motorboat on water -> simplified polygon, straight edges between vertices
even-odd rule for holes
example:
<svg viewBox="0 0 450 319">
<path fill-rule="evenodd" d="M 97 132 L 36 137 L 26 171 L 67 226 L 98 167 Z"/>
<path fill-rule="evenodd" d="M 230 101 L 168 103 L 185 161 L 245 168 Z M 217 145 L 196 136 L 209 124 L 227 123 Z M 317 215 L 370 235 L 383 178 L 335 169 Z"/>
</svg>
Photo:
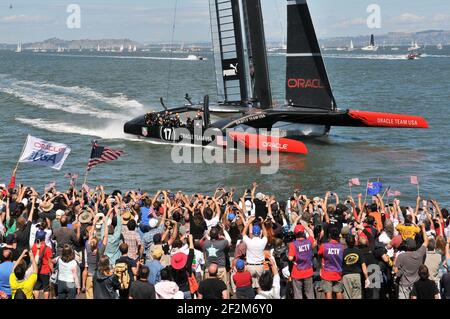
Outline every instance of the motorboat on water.
<svg viewBox="0 0 450 319">
<path fill-rule="evenodd" d="M 421 54 L 417 53 L 411 53 L 407 55 L 407 59 L 410 60 L 416 60 L 420 58 L 421 56 Z"/>
<path fill-rule="evenodd" d="M 198 61 L 205 61 L 208 59 L 202 56 L 193 55 L 189 55 L 187 58 L 187 60 Z"/>
<path fill-rule="evenodd" d="M 250 149 L 305 154 L 309 151 L 302 141 L 307 138 L 313 138 L 327 136 L 332 126 L 406 128 L 428 128 L 428 123 L 423 117 L 410 115 L 341 109 L 337 106 L 321 52 L 308 6 L 307 1 L 287 1 L 287 51 L 286 56 L 285 101 L 284 105 L 275 105 L 272 97 L 263 19 L 260 0 L 210 0 L 210 6 L 213 48 L 216 71 L 218 102 L 211 104 L 207 95 L 202 103 L 194 103 L 187 94 L 185 106 L 169 108 L 161 98 L 163 111 L 147 113 L 131 120 L 124 125 L 124 133 L 168 143 L 186 143 L 191 144 L 200 141 L 204 146 L 213 143 L 223 146 L 233 143 L 239 143 Z M 210 138 L 208 134 L 203 134 L 210 129 L 217 133 L 217 138 Z M 257 142 L 250 142 L 255 136 Z M 374 41 L 370 45 L 375 48 Z"/>
</svg>

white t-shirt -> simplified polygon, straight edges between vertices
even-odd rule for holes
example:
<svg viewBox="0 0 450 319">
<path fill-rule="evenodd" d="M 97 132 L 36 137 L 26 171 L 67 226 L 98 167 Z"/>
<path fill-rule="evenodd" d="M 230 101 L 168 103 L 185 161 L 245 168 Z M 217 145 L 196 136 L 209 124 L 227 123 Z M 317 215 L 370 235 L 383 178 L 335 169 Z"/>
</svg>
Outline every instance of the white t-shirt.
<svg viewBox="0 0 450 319">
<path fill-rule="evenodd" d="M 255 297 L 255 299 L 280 299 L 280 276 L 277 274 L 276 274 L 273 279 L 273 285 L 271 290 L 269 291 L 262 291 L 258 293 Z"/>
<path fill-rule="evenodd" d="M 245 203 L 245 207 L 242 207 L 242 202 L 239 202 L 239 206 L 245 213 L 247 217 L 250 217 L 255 215 L 255 207 L 254 203 L 250 200 L 246 200 Z"/>
<path fill-rule="evenodd" d="M 76 270 L 78 266 L 77 261 L 73 260 L 67 263 L 63 262 L 59 257 L 58 262 L 58 271 L 59 271 L 58 275 L 58 279 L 59 281 L 70 282 L 74 283 L 75 281 L 73 271 L 75 268 Z"/>
<path fill-rule="evenodd" d="M 208 230 L 210 230 L 210 229 L 218 224 L 220 220 L 218 216 L 213 217 L 211 220 L 209 220 L 205 219 L 205 222 L 207 226 Z"/>
<path fill-rule="evenodd" d="M 266 237 L 261 238 L 257 237 L 249 238 L 246 234 L 243 238 L 244 243 L 246 244 L 247 250 L 246 259 L 248 264 L 262 264 L 264 260 L 264 251 L 268 241 Z"/>
</svg>

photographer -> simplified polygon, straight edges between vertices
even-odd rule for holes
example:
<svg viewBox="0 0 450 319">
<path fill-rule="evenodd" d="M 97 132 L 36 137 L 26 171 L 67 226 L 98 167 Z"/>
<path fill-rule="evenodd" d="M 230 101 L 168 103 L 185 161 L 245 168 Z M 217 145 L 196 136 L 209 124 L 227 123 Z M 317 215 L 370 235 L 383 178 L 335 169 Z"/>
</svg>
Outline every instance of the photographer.
<svg viewBox="0 0 450 319">
<path fill-rule="evenodd" d="M 264 271 L 261 275 L 258 280 L 258 287 L 259 285 L 258 293 L 255 297 L 255 299 L 280 299 L 280 275 L 279 275 L 275 260 L 271 257 L 269 266 L 271 271 Z"/>
<path fill-rule="evenodd" d="M 32 272 L 30 276 L 26 279 L 25 278 L 27 266 L 23 258 L 29 257 L 29 251 L 26 249 L 22 251 L 22 252 L 19 258 L 14 264 L 10 278 L 10 285 L 12 293 L 12 299 L 15 299 L 16 294 L 19 290 L 24 295 L 26 299 L 33 299 L 33 289 L 37 281 L 38 275 L 38 268 L 36 262 L 34 258 L 30 258 L 32 267 Z"/>
</svg>

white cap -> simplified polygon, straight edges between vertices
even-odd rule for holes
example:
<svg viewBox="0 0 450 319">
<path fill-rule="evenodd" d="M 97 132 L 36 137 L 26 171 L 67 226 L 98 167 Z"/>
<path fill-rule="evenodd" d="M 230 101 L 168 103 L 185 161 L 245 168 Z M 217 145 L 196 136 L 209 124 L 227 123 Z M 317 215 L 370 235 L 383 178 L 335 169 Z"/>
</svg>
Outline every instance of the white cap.
<svg viewBox="0 0 450 319">
<path fill-rule="evenodd" d="M 61 216 L 65 215 L 65 212 L 62 210 L 60 209 L 56 211 L 56 216 Z"/>
<path fill-rule="evenodd" d="M 27 198 L 23 198 L 21 202 L 25 207 L 28 205 L 28 199 Z"/>
<path fill-rule="evenodd" d="M 264 194 L 263 194 L 260 192 L 256 194 L 256 198 L 260 200 L 263 200 L 264 198 Z"/>
<path fill-rule="evenodd" d="M 158 224 L 159 220 L 158 222 L 158 219 L 153 218 L 149 220 L 149 226 L 152 228 L 156 228 Z"/>
<path fill-rule="evenodd" d="M 4 184 L 0 184 L 0 188 L 6 188 L 6 185 Z"/>
<path fill-rule="evenodd" d="M 318 201 L 316 202 L 320 201 L 320 197 L 315 197 L 314 196 L 313 201 Z"/>
</svg>

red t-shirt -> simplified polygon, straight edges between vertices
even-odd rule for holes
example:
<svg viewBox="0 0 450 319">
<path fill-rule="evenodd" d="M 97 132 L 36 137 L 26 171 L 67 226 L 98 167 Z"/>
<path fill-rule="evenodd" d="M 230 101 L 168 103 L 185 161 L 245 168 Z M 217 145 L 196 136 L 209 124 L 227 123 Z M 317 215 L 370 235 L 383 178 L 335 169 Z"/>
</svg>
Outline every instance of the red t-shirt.
<svg viewBox="0 0 450 319">
<path fill-rule="evenodd" d="M 234 282 L 236 286 L 236 288 L 240 288 L 245 287 L 252 286 L 252 276 L 249 271 L 246 271 L 242 272 L 238 272 L 234 274 L 233 279 Z"/>
<path fill-rule="evenodd" d="M 292 278 L 297 280 L 309 278 L 313 276 L 314 272 L 313 268 L 312 267 L 308 269 L 303 270 L 299 270 L 295 264 L 294 265 L 291 275 Z M 289 245 L 288 256 L 293 257 L 294 257 L 294 262 L 295 260 L 296 254 L 294 242 L 291 242 Z M 313 245 L 315 241 L 310 236 L 306 239 L 311 242 L 311 245 Z"/>
<path fill-rule="evenodd" d="M 322 267 L 320 273 L 322 279 L 328 281 L 338 281 L 342 279 L 342 274 L 341 272 L 337 272 L 327 271 L 324 269 L 324 258 L 322 258 Z M 322 244 L 319 249 L 318 254 L 318 255 L 323 257 L 324 255 L 324 244 Z M 333 243 L 338 243 L 338 242 L 334 240 L 331 240 L 328 242 Z"/>
<path fill-rule="evenodd" d="M 45 250 L 42 262 L 41 270 L 40 270 L 39 274 L 45 275 L 50 273 L 51 272 L 50 267 L 48 262 L 50 258 L 50 262 L 51 262 L 52 254 L 52 248 L 48 246 L 46 246 L 44 242 L 40 244 L 40 250 L 39 255 L 40 257 L 43 253 L 44 247 L 46 247 Z M 35 257 L 36 257 L 38 248 L 37 244 L 34 244 L 32 248 L 32 252 Z"/>
</svg>

